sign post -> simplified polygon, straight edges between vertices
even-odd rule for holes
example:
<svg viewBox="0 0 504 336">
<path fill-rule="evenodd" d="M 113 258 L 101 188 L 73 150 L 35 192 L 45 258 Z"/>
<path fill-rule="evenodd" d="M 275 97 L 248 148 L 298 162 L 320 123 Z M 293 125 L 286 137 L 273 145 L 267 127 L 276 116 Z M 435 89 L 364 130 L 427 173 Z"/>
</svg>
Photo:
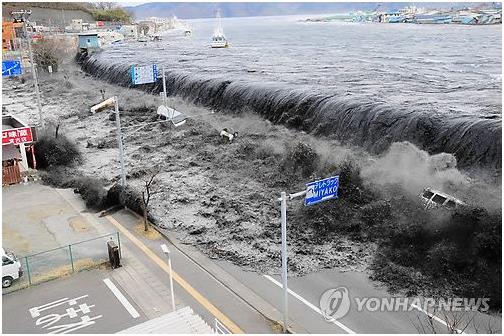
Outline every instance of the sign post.
<svg viewBox="0 0 504 336">
<path fill-rule="evenodd" d="M 287 264 L 288 260 L 287 253 L 287 199 L 291 200 L 298 197 L 305 196 L 305 206 L 309 206 L 315 204 L 338 197 L 337 194 L 339 186 L 339 176 L 332 177 L 317 181 L 311 182 L 306 184 L 306 190 L 287 196 L 285 192 L 282 191 L 278 199 L 281 203 L 281 242 L 282 276 L 283 298 L 283 330 L 286 334 L 288 323 L 288 297 L 287 274 Z"/>
<path fill-rule="evenodd" d="M 163 64 L 162 68 L 162 72 L 163 90 L 163 105 L 167 106 L 166 105 L 166 101 L 167 97 L 166 86 L 165 72 L 165 68 Z"/>
</svg>

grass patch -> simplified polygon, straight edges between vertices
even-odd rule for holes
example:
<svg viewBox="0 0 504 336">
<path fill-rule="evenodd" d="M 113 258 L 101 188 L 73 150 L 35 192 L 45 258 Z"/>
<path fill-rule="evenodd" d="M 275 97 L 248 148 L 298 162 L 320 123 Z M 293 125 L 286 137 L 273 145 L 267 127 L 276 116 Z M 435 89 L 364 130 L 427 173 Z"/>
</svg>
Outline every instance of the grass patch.
<svg viewBox="0 0 504 336">
<path fill-rule="evenodd" d="M 156 230 L 154 229 L 152 225 L 149 225 L 149 229 L 147 232 L 144 230 L 144 226 L 143 219 L 142 219 L 135 225 L 134 230 L 137 234 L 141 235 L 141 236 L 150 240 L 158 240 L 162 238 L 161 234 Z"/>
</svg>

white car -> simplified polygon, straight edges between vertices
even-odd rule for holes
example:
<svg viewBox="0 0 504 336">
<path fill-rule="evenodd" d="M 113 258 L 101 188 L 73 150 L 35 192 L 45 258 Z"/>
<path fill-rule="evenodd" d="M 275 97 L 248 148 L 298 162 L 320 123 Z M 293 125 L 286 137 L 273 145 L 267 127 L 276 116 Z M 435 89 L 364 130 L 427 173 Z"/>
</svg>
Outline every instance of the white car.
<svg viewBox="0 0 504 336">
<path fill-rule="evenodd" d="M 425 188 L 421 196 L 424 206 L 426 210 L 431 209 L 442 206 L 448 209 L 453 210 L 459 207 L 467 205 L 465 203 L 458 199 L 452 196 L 442 192 L 429 188 Z"/>
<path fill-rule="evenodd" d="M 21 277 L 23 273 L 23 271 L 20 263 L 12 252 L 7 252 L 1 247 L 2 255 L 2 287 L 5 288 L 12 286 L 13 281 Z"/>
</svg>

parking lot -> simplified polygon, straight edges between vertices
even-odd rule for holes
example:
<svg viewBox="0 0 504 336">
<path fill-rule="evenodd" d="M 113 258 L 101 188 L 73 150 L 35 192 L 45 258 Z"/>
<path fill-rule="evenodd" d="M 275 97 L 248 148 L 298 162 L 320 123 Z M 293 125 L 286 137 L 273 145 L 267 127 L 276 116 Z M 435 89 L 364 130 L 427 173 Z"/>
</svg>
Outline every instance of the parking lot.
<svg viewBox="0 0 504 336">
<path fill-rule="evenodd" d="M 96 267 L 108 260 L 107 241 L 112 239 L 118 243 L 119 237 L 112 232 L 105 232 L 94 227 L 86 218 L 85 210 L 80 201 L 77 208 L 67 200 L 79 199 L 79 195 L 74 193 L 70 190 L 57 189 L 36 183 L 29 183 L 10 186 L 3 189 L 2 245 L 6 251 L 14 253 L 18 258 L 24 274 L 20 279 L 15 281 L 12 288 L 3 288 L 4 293 L 33 284 L 39 283 L 71 273 L 75 270 Z"/>
<path fill-rule="evenodd" d="M 2 333 L 115 333 L 147 320 L 144 314 L 125 292 L 110 276 L 110 271 L 106 270 L 81 271 L 73 276 L 48 282 L 19 291 L 3 295 L 2 318 Z"/>
</svg>

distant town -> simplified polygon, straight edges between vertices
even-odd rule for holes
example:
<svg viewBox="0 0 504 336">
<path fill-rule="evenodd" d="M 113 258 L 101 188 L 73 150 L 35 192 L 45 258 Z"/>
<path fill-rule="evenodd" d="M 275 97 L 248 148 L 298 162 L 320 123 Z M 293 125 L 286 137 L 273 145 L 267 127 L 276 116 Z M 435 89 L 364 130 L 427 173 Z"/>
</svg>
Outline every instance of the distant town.
<svg viewBox="0 0 504 336">
<path fill-rule="evenodd" d="M 364 22 L 399 23 L 432 24 L 453 24 L 476 25 L 481 25 L 502 24 L 502 8 L 500 3 L 494 3 L 490 8 L 481 6 L 474 8 L 467 7 L 460 9 L 431 9 L 413 6 L 408 6 L 401 9 L 381 11 L 379 4 L 374 11 L 357 11 L 346 14 L 342 14 L 323 17 L 311 18 L 307 19 L 308 22 L 328 22 L 335 21 Z"/>
</svg>

